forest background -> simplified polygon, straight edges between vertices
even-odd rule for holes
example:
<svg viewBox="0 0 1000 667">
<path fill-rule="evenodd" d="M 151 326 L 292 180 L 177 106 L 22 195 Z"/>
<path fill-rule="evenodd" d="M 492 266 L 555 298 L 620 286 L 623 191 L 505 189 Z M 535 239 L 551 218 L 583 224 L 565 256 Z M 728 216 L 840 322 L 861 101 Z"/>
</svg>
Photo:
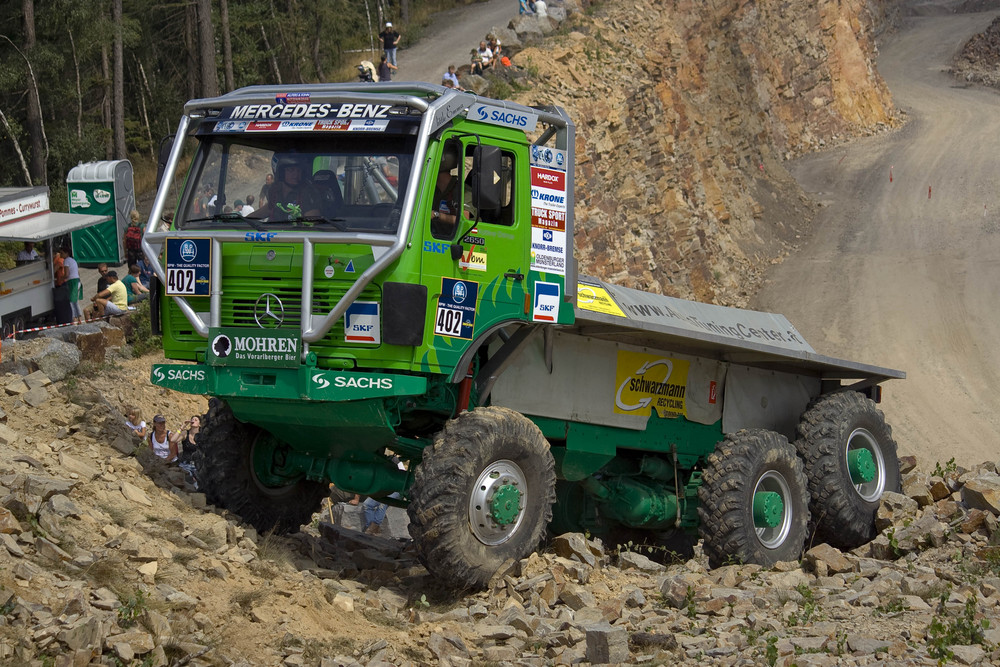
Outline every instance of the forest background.
<svg viewBox="0 0 1000 667">
<path fill-rule="evenodd" d="M 0 161 L 0 186 L 49 185 L 52 210 L 68 210 L 64 183 L 68 171 L 78 163 L 99 160 L 129 159 L 134 167 L 136 193 L 153 190 L 159 141 L 175 132 L 184 103 L 190 99 L 215 96 L 250 84 L 289 84 L 354 80 L 358 61 L 373 58 L 380 50 L 377 35 L 385 21 L 392 21 L 403 36 L 402 46 L 415 42 L 433 14 L 474 0 L 155 0 L 26 0 L 0 3 L 0 147 L 11 159 Z"/>
</svg>

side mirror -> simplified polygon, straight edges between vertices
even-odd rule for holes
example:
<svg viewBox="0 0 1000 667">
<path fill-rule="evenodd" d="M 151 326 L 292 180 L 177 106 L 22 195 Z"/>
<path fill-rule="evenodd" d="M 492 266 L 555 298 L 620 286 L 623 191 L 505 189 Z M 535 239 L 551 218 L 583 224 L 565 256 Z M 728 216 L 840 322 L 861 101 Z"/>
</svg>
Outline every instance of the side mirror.
<svg viewBox="0 0 1000 667">
<path fill-rule="evenodd" d="M 173 145 L 175 139 L 175 135 L 168 135 L 162 139 L 159 146 L 157 164 L 156 183 L 157 189 L 162 179 Z"/>
<path fill-rule="evenodd" d="M 500 210 L 502 202 L 502 188 L 501 149 L 495 146 L 481 145 L 474 148 L 473 157 L 472 184 L 472 202 L 477 211 L 482 212 L 486 211 L 495 212 Z"/>
</svg>

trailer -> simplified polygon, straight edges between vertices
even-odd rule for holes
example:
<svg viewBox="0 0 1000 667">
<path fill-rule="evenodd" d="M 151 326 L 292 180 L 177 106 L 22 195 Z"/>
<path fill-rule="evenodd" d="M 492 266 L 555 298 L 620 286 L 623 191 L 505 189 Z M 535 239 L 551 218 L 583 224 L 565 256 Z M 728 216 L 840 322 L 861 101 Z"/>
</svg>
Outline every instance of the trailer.
<svg viewBox="0 0 1000 667">
<path fill-rule="evenodd" d="M 229 508 L 260 530 L 294 531 L 310 518 L 330 485 L 407 507 L 416 549 L 427 569 L 456 586 L 483 586 L 505 561 L 525 557 L 549 534 L 578 529 L 614 541 L 644 541 L 686 556 L 699 538 L 712 566 L 727 562 L 773 563 L 798 557 L 809 535 L 846 549 L 873 538 L 881 494 L 901 487 L 895 441 L 878 405 L 884 380 L 905 378 L 904 372 L 820 355 L 782 315 L 702 304 L 617 286 L 578 273 L 573 251 L 575 126 L 559 107 L 528 107 L 424 83 L 250 87 L 186 105 L 143 240 L 144 252 L 155 265 L 154 309 L 169 363 L 152 366 L 153 384 L 212 397 L 199 438 L 198 479 L 210 502 Z M 226 211 L 228 203 L 260 188 L 267 197 L 250 216 Z M 194 145 L 194 159 L 179 192 L 171 190 L 185 143 Z M 162 214 L 174 213 L 171 229 L 158 230 Z"/>
<path fill-rule="evenodd" d="M 0 326 L 3 338 L 26 328 L 28 323 L 46 318 L 55 311 L 53 267 L 54 252 L 64 245 L 70 245 L 70 236 L 73 232 L 106 222 L 107 216 L 52 212 L 49 208 L 49 190 L 47 186 L 26 188 L 0 188 Z"/>
</svg>

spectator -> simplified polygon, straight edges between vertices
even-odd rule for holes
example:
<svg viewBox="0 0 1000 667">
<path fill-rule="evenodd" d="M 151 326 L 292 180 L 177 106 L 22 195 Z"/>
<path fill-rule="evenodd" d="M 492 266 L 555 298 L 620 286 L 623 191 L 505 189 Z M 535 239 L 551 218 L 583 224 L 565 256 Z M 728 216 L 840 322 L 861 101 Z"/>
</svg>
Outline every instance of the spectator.
<svg viewBox="0 0 1000 667">
<path fill-rule="evenodd" d="M 142 285 L 148 289 L 150 287 L 151 279 L 153 275 L 153 271 L 152 267 L 147 259 L 144 255 L 141 254 L 136 265 L 140 269 L 140 274 L 139 278 Z"/>
<path fill-rule="evenodd" d="M 363 533 L 371 535 L 379 535 L 381 532 L 381 526 L 385 518 L 386 514 L 388 508 L 386 504 L 369 497 L 364 501 L 362 521 L 363 525 Z M 400 470 L 406 470 L 406 466 L 397 455 L 393 455 L 391 459 Z M 397 491 L 389 495 L 390 498 L 398 499 L 401 497 Z"/>
<path fill-rule="evenodd" d="M 40 255 L 34 247 L 35 243 L 31 241 L 26 241 L 22 250 L 18 252 L 15 261 L 18 266 L 19 266 L 25 263 L 36 261 L 40 259 Z"/>
<path fill-rule="evenodd" d="M 254 198 L 252 194 L 247 195 L 247 196 L 240 213 L 245 217 L 249 215 L 255 211 L 255 207 L 253 206 Z"/>
<path fill-rule="evenodd" d="M 216 214 L 217 194 L 212 183 L 206 186 L 206 195 L 208 198 L 206 208 L 206 215 L 210 216 Z"/>
<path fill-rule="evenodd" d="M 181 434 L 172 432 L 166 429 L 165 417 L 159 414 L 153 418 L 153 431 L 149 433 L 149 441 L 150 447 L 156 456 L 170 463 L 176 462 L 178 457 L 178 444 L 181 438 Z"/>
<path fill-rule="evenodd" d="M 147 425 L 141 418 L 141 413 L 138 407 L 129 407 L 127 409 L 125 426 L 130 429 L 133 434 L 141 439 L 147 438 Z"/>
<path fill-rule="evenodd" d="M 471 56 L 470 61 L 470 73 L 476 75 L 483 75 L 483 64 L 482 59 L 477 49 L 472 49 L 470 52 Z"/>
<path fill-rule="evenodd" d="M 452 64 L 453 65 L 449 65 L 447 71 L 443 74 L 442 81 L 442 85 L 444 85 L 444 81 L 451 81 L 452 87 L 461 91 L 461 87 L 456 72 L 456 66 Z"/>
<path fill-rule="evenodd" d="M 487 45 L 492 52 L 493 64 L 495 66 L 499 64 L 502 57 L 503 57 L 501 44 L 498 38 L 493 34 L 491 33 L 487 35 Z"/>
<path fill-rule="evenodd" d="M 538 17 L 547 17 L 547 10 L 546 3 L 542 0 L 534 0 L 534 11 Z"/>
<path fill-rule="evenodd" d="M 269 204 L 270 204 L 269 193 L 270 189 L 274 181 L 274 174 L 268 173 L 265 178 L 265 182 L 260 191 L 258 198 L 258 208 L 263 208 Z"/>
<path fill-rule="evenodd" d="M 130 265 L 135 264 L 141 251 L 142 228 L 139 225 L 140 219 L 140 215 L 137 210 L 132 210 L 130 222 L 124 236 L 124 243 L 127 255 L 127 263 Z"/>
<path fill-rule="evenodd" d="M 232 210 L 241 215 L 243 215 L 242 211 L 244 204 L 243 200 L 239 199 L 235 199 Z"/>
<path fill-rule="evenodd" d="M 387 60 L 387 55 L 383 53 L 378 68 L 379 82 L 387 82 L 391 81 L 392 71 L 393 70 L 399 69 Z"/>
<path fill-rule="evenodd" d="M 530 6 L 530 0 L 519 0 L 519 14 L 529 14 L 534 13 Z"/>
<path fill-rule="evenodd" d="M 57 288 L 65 284 L 67 279 L 64 259 L 60 253 L 56 252 L 53 258 L 53 269 L 54 283 Z"/>
<path fill-rule="evenodd" d="M 393 69 L 398 68 L 397 57 L 397 49 L 401 35 L 393 27 L 391 22 L 386 22 L 385 29 L 377 35 L 382 40 L 385 53 L 387 58 Z"/>
<path fill-rule="evenodd" d="M 103 263 L 99 263 L 97 269 L 100 276 L 97 283 L 97 292 L 101 292 L 107 289 L 108 285 L 107 277 L 108 269 L 107 264 Z"/>
<path fill-rule="evenodd" d="M 190 419 L 185 422 L 179 443 L 179 461 L 178 466 L 187 472 L 191 479 L 192 486 L 196 489 L 198 488 L 196 467 L 194 460 L 194 456 L 198 448 L 197 443 L 197 436 L 200 430 L 200 416 L 194 414 Z"/>
<path fill-rule="evenodd" d="M 127 311 L 128 304 L 126 286 L 119 280 L 116 271 L 107 271 L 106 276 L 108 288 L 98 293 L 91 299 L 94 303 L 97 317 L 124 315 Z"/>
<path fill-rule="evenodd" d="M 70 304 L 73 318 L 73 324 L 84 323 L 84 317 L 81 304 L 83 296 L 83 293 L 78 264 L 72 256 L 71 250 L 68 246 L 64 246 L 59 252 L 63 258 L 66 273 Z"/>
<path fill-rule="evenodd" d="M 141 271 L 137 265 L 134 264 L 129 267 L 129 274 L 121 281 L 125 286 L 128 306 L 149 298 L 149 289 L 142 285 L 140 278 Z"/>
<path fill-rule="evenodd" d="M 477 52 L 480 57 L 481 65 L 483 69 L 487 69 L 493 67 L 493 55 L 491 50 L 488 46 L 485 41 L 481 41 Z"/>
</svg>

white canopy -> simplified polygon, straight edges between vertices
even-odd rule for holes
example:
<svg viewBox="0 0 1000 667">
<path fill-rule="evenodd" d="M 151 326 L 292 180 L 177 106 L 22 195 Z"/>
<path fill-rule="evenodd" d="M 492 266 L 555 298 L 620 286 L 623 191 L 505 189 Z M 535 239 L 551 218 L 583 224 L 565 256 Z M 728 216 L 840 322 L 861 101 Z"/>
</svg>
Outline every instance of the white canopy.
<svg viewBox="0 0 1000 667">
<path fill-rule="evenodd" d="M 68 233 L 110 220 L 110 216 L 87 215 L 57 212 L 49 212 L 44 214 L 13 222 L 0 226 L 0 241 L 39 241 Z"/>
</svg>

